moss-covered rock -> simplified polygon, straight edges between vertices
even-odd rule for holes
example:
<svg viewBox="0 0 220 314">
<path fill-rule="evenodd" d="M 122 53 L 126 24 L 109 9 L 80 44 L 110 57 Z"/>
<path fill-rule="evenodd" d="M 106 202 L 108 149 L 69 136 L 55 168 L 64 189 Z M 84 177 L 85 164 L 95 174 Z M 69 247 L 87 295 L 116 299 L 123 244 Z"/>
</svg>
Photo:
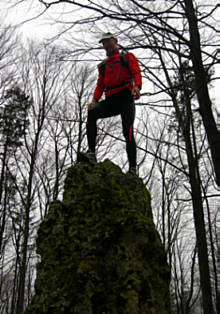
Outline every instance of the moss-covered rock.
<svg viewBox="0 0 220 314">
<path fill-rule="evenodd" d="M 65 183 L 63 202 L 51 203 L 48 215 L 42 223 L 38 232 L 37 245 L 37 253 L 41 255 L 41 261 L 37 268 L 37 277 L 35 285 L 36 294 L 25 313 L 44 313 L 59 314 L 63 313 L 94 314 L 137 314 L 165 314 L 169 313 L 169 270 L 166 260 L 165 252 L 153 222 L 150 204 L 150 195 L 140 179 L 129 174 L 123 174 L 121 169 L 108 160 L 93 166 L 87 163 L 79 163 L 69 169 Z"/>
</svg>

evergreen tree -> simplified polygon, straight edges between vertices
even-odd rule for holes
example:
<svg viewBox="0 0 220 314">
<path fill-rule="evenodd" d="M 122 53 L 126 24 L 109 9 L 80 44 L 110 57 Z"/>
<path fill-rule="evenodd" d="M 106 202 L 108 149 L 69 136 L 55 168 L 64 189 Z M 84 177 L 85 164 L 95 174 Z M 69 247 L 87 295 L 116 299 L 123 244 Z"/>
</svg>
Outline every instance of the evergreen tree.
<svg viewBox="0 0 220 314">
<path fill-rule="evenodd" d="M 1 206 L 0 213 L 0 252 L 3 256 L 4 240 L 7 236 L 5 234 L 7 218 L 9 214 L 9 208 L 10 198 L 15 196 L 15 190 L 7 188 L 12 185 L 11 179 L 13 176 L 14 169 L 13 168 L 13 157 L 17 150 L 22 144 L 25 131 L 29 124 L 28 115 L 28 109 L 32 101 L 18 85 L 6 90 L 1 100 L 0 107 L 0 153 L 1 157 L 0 172 L 0 202 Z"/>
</svg>

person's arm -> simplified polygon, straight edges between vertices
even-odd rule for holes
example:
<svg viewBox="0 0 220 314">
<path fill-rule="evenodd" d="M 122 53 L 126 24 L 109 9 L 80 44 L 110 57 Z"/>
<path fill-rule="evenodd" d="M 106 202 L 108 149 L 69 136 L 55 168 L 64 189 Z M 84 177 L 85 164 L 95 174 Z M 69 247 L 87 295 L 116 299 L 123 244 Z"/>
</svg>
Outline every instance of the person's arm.
<svg viewBox="0 0 220 314">
<path fill-rule="evenodd" d="M 92 108 L 95 104 L 101 97 L 103 93 L 104 89 L 104 80 L 99 70 L 98 82 L 97 80 L 97 82 L 96 89 L 95 89 L 92 101 L 88 106 L 88 110 Z"/>
<path fill-rule="evenodd" d="M 133 80 L 134 80 L 134 87 L 131 92 L 135 99 L 139 99 L 140 97 L 140 91 L 142 86 L 142 82 L 141 73 L 137 58 L 131 53 L 127 53 L 125 57 L 127 58 L 130 72 L 131 72 Z"/>
<path fill-rule="evenodd" d="M 131 53 L 128 53 L 124 56 L 127 58 L 128 62 L 129 69 L 132 75 L 132 77 L 134 81 L 134 85 L 139 87 L 139 89 L 141 89 L 142 83 L 141 73 L 137 58 Z"/>
<path fill-rule="evenodd" d="M 93 98 L 92 101 L 88 106 L 88 110 L 89 110 L 95 105 L 97 101 Z"/>
<path fill-rule="evenodd" d="M 140 94 L 140 90 L 139 85 L 138 85 L 134 86 L 134 87 L 131 92 L 131 93 L 135 100 L 139 99 L 141 95 Z"/>
</svg>

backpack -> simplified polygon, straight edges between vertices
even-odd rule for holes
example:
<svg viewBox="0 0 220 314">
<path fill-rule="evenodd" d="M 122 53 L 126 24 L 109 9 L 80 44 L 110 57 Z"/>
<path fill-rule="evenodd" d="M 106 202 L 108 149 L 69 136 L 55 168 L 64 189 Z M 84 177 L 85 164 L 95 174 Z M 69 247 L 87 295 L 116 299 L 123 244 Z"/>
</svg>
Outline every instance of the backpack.
<svg viewBox="0 0 220 314">
<path fill-rule="evenodd" d="M 126 53 L 122 52 L 120 54 L 120 62 L 121 66 L 125 67 L 128 71 L 130 75 L 131 73 L 131 72 L 129 68 L 128 61 L 125 56 L 125 54 Z M 105 73 L 106 59 L 102 61 L 98 66 L 98 68 L 100 72 L 103 79 L 104 79 Z"/>
</svg>

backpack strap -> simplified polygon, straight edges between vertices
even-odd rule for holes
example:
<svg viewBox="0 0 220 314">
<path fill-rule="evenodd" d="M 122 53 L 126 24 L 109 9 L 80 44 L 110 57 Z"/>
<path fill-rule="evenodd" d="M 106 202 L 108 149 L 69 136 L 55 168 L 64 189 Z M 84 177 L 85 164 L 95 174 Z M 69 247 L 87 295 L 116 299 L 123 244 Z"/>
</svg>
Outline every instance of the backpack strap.
<svg viewBox="0 0 220 314">
<path fill-rule="evenodd" d="M 121 52 L 120 55 L 120 61 L 121 65 L 125 67 L 128 71 L 130 75 L 132 74 L 129 67 L 128 61 L 126 57 L 126 52 Z M 97 64 L 99 65 L 97 66 L 100 72 L 102 77 L 104 78 L 105 73 L 106 59 L 104 59 L 101 63 Z"/>
<path fill-rule="evenodd" d="M 97 65 L 99 66 L 97 66 L 99 70 L 102 77 L 103 78 L 104 78 L 105 72 L 105 67 L 106 59 L 102 61 L 102 62 Z"/>
<path fill-rule="evenodd" d="M 126 57 L 126 53 L 128 52 L 121 52 L 120 55 L 120 61 L 121 65 L 125 67 L 128 71 L 131 76 L 132 74 L 129 67 L 128 61 Z"/>
</svg>

